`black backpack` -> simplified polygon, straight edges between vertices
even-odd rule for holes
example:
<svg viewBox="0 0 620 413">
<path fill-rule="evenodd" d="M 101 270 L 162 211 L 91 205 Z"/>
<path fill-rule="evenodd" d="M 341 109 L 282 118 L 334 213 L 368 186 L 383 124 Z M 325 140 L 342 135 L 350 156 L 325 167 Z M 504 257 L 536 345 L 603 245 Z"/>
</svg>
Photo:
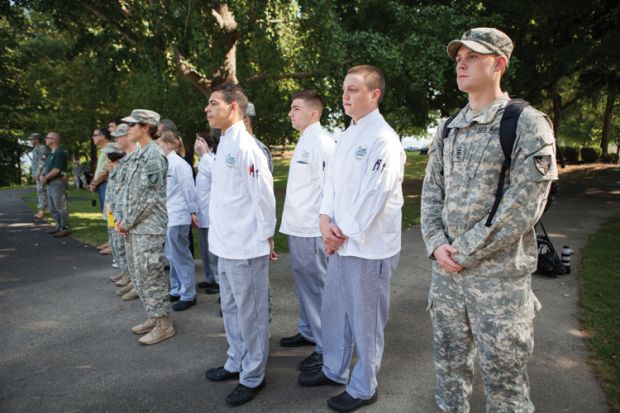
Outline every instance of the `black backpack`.
<svg viewBox="0 0 620 413">
<path fill-rule="evenodd" d="M 518 99 L 510 99 L 505 108 L 500 123 L 499 134 L 500 142 L 504 158 L 497 188 L 495 194 L 495 200 L 486 222 L 485 226 L 490 227 L 498 208 L 504 193 L 504 188 L 505 176 L 511 165 L 511 156 L 514 144 L 516 140 L 516 130 L 519 117 L 524 109 L 529 103 L 524 100 Z M 557 192 L 558 188 L 557 183 L 553 181 L 547 200 L 545 211 L 550 207 Z M 442 138 L 445 139 L 449 136 L 450 130 L 447 126 L 459 113 L 459 111 L 449 117 L 445 123 L 442 132 Z M 555 150 L 563 167 L 564 163 L 559 150 Z"/>
</svg>

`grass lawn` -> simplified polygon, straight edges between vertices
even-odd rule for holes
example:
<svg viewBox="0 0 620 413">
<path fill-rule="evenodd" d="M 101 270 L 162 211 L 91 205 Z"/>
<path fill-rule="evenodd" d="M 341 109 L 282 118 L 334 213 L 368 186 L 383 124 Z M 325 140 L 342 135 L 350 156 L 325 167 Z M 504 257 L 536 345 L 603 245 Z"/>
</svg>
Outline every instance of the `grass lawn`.
<svg viewBox="0 0 620 413">
<path fill-rule="evenodd" d="M 69 203 L 70 223 L 72 228 L 73 236 L 83 242 L 93 245 L 98 245 L 107 241 L 107 234 L 106 227 L 98 207 L 91 206 L 91 200 L 95 197 L 86 189 L 78 190 L 71 187 L 69 191 Z M 415 152 L 407 152 L 407 162 L 405 168 L 405 180 L 403 187 L 405 202 L 403 210 L 403 227 L 407 228 L 419 223 L 420 191 L 425 168 L 428 157 Z M 277 252 L 288 252 L 288 246 L 286 237 L 278 232 L 283 208 L 291 152 L 285 152 L 279 156 L 274 156 L 274 187 L 276 198 L 276 213 L 278 221 L 276 228 L 275 245 Z M 36 197 L 34 191 L 23 197 L 32 210 L 36 212 Z M 195 257 L 199 258 L 199 238 L 196 230 L 194 230 Z"/>
<path fill-rule="evenodd" d="M 584 327 L 588 333 L 588 342 L 593 352 L 590 361 L 597 375 L 601 379 L 612 412 L 620 413 L 620 278 L 617 273 L 620 266 L 620 256 L 617 249 L 620 244 L 620 214 L 605 223 L 597 233 L 591 236 L 583 252 L 582 267 L 578 275 L 581 289 L 581 317 Z"/>
</svg>

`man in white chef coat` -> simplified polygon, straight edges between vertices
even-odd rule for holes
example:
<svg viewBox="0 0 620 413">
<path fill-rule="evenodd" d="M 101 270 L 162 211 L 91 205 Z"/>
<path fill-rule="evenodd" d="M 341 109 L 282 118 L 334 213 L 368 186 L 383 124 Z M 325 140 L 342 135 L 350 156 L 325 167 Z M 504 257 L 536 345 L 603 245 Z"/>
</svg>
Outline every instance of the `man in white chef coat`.
<svg viewBox="0 0 620 413">
<path fill-rule="evenodd" d="M 320 119 L 324 105 L 319 94 L 313 91 L 306 90 L 293 94 L 291 108 L 288 115 L 294 129 L 298 130 L 301 134 L 290 163 L 284 207 L 280 232 L 287 235 L 291 260 L 291 266 L 299 307 L 298 334 L 280 339 L 281 347 L 294 347 L 307 344 L 315 344 L 314 352 L 299 364 L 299 370 L 310 371 L 319 369 L 323 366 L 320 311 L 327 264 L 327 256 L 324 249 L 319 226 L 319 211 L 322 201 L 326 170 L 331 160 L 335 143 L 328 133 L 321 127 Z"/>
<path fill-rule="evenodd" d="M 345 112 L 351 119 L 351 124 L 339 140 L 327 176 L 320 213 L 320 227 L 326 252 L 330 256 L 323 297 L 321 314 L 324 364 L 322 370 L 302 373 L 299 378 L 300 385 L 311 386 L 345 384 L 345 391 L 327 400 L 331 408 L 341 411 L 354 411 L 377 400 L 377 378 L 384 347 L 384 329 L 388 321 L 390 279 L 398 263 L 401 244 L 401 208 L 403 204 L 402 183 L 406 158 L 398 137 L 379 112 L 378 107 L 385 90 L 385 82 L 382 72 L 374 66 L 362 65 L 350 68 L 344 81 L 342 98 Z M 350 366 L 353 348 L 356 352 L 357 360 L 350 375 Z"/>
<path fill-rule="evenodd" d="M 246 130 L 243 120 L 248 100 L 242 88 L 237 85 L 223 84 L 214 88 L 205 111 L 211 127 L 221 129 L 222 134 L 213 168 L 211 203 L 209 211 L 210 228 L 208 236 L 209 251 L 219 257 L 218 266 L 220 282 L 221 307 L 229 346 L 226 363 L 220 367 L 207 370 L 206 377 L 212 381 L 224 381 L 239 378 L 239 384 L 226 398 L 227 403 L 234 406 L 249 402 L 264 386 L 265 368 L 268 356 L 269 325 L 268 312 L 268 278 L 269 258 L 277 259 L 273 247 L 273 237 L 276 223 L 273 181 L 266 159 L 254 139 Z"/>
</svg>

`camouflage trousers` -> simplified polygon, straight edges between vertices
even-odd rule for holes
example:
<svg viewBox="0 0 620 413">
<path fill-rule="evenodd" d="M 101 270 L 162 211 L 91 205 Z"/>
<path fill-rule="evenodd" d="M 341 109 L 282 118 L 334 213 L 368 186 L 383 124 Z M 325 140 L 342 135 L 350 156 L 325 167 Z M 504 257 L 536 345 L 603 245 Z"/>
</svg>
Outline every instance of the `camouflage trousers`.
<svg viewBox="0 0 620 413">
<path fill-rule="evenodd" d="M 109 244 L 112 250 L 112 254 L 114 259 L 119 266 L 121 272 L 128 274 L 126 254 L 125 245 L 125 241 L 126 237 L 112 229 L 108 228 L 109 236 Z"/>
<path fill-rule="evenodd" d="M 434 358 L 436 370 L 436 384 L 435 399 L 439 408 L 447 412 L 467 413 L 470 409 L 468 399 L 471 393 L 474 370 L 474 361 L 477 354 L 485 388 L 487 412 L 533 412 L 534 408 L 529 395 L 530 391 L 527 370 L 527 362 L 533 350 L 533 319 L 536 307 L 540 305 L 531 290 L 531 275 L 496 277 L 465 273 L 447 274 L 434 261 L 431 287 L 429 295 L 429 305 L 432 320 L 434 341 Z"/>
<path fill-rule="evenodd" d="M 169 288 L 168 279 L 164 270 L 164 257 L 163 246 L 166 235 L 143 235 L 129 234 L 125 239 L 125 247 L 128 271 L 135 290 L 138 294 L 149 318 L 155 318 L 167 316 L 171 310 L 168 294 Z"/>
<path fill-rule="evenodd" d="M 48 203 L 47 196 L 47 190 L 46 185 L 37 180 L 36 182 L 37 204 L 37 209 L 42 210 L 46 208 Z"/>
</svg>

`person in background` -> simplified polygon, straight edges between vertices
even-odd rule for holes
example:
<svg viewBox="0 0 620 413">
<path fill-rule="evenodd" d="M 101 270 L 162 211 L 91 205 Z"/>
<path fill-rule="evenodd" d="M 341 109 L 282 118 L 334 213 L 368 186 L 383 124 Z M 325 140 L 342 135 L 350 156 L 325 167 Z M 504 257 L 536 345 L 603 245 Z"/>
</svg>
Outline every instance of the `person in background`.
<svg viewBox="0 0 620 413">
<path fill-rule="evenodd" d="M 266 157 L 267 159 L 269 169 L 272 174 L 273 172 L 273 164 L 272 155 L 270 149 L 261 141 L 257 138 L 254 132 L 254 127 L 256 116 L 256 110 L 254 105 L 252 102 L 248 102 L 247 108 L 245 112 L 243 121 L 247 131 L 255 140 L 257 144 Z"/>
<path fill-rule="evenodd" d="M 60 134 L 53 132 L 49 132 L 46 136 L 45 140 L 47 145 L 51 151 L 45 162 L 45 166 L 39 176 L 39 182 L 44 185 L 47 185 L 48 203 L 48 207 L 50 212 L 54 218 L 56 224 L 54 229 L 48 233 L 58 238 L 70 235 L 69 215 L 67 201 L 67 192 L 68 186 L 66 177 L 67 165 L 67 155 L 64 149 L 60 148 Z"/>
<path fill-rule="evenodd" d="M 47 208 L 47 190 L 45 185 L 41 183 L 39 179 L 40 172 L 44 167 L 46 158 L 49 154 L 50 150 L 43 141 L 42 133 L 32 133 L 30 137 L 33 147 L 31 167 L 31 175 L 35 183 L 37 198 L 37 212 L 33 218 L 42 219 Z"/>
<path fill-rule="evenodd" d="M 100 127 L 94 130 L 92 138 L 93 142 L 97 147 L 99 151 L 95 173 L 93 179 L 89 185 L 89 190 L 92 192 L 97 192 L 99 203 L 99 205 L 103 215 L 103 219 L 107 222 L 107 217 L 104 209 L 105 201 L 105 196 L 107 184 L 107 180 L 109 172 L 106 167 L 108 160 L 107 155 L 108 147 L 111 143 L 110 142 L 111 135 L 107 128 Z M 109 236 L 108 238 L 108 245 L 100 250 L 101 255 L 110 255 L 112 251 L 109 245 Z"/>
<path fill-rule="evenodd" d="M 218 257 L 209 251 L 208 241 L 209 221 L 209 212 L 211 188 L 213 164 L 219 141 L 219 130 L 211 129 L 210 133 L 197 133 L 194 150 L 199 159 L 198 169 L 195 184 L 198 201 L 198 224 L 200 241 L 201 255 L 205 276 L 205 280 L 196 284 L 200 288 L 206 288 L 206 294 L 219 294 Z"/>
<path fill-rule="evenodd" d="M 182 143 L 172 131 L 162 132 L 157 142 L 159 147 L 168 159 L 167 180 L 167 195 L 166 206 L 168 217 L 168 223 L 165 247 L 165 254 L 170 264 L 170 301 L 178 301 L 171 308 L 176 311 L 184 311 L 196 304 L 195 273 L 195 265 L 189 249 L 189 239 L 188 235 L 192 224 L 198 226 L 198 207 L 195 188 L 192 173 L 192 169 L 179 155 L 176 151 Z"/>
</svg>

